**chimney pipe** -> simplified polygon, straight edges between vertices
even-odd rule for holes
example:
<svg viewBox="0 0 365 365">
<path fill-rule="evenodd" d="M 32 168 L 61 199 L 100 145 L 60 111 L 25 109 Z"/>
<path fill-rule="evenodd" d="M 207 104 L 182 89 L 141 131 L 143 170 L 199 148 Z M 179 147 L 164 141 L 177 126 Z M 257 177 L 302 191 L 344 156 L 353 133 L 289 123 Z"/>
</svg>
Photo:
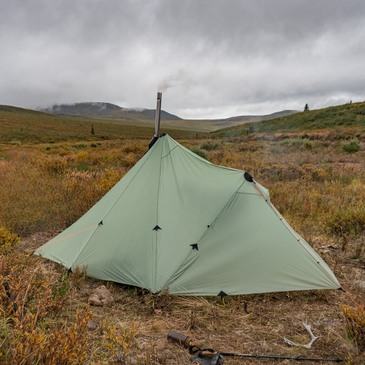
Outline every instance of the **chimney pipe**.
<svg viewBox="0 0 365 365">
<path fill-rule="evenodd" d="M 160 125 L 161 113 L 161 112 L 162 92 L 158 92 L 157 95 L 157 101 L 155 119 L 155 132 L 154 136 L 151 140 L 148 145 L 150 149 L 153 145 L 154 145 L 158 138 Z"/>
</svg>

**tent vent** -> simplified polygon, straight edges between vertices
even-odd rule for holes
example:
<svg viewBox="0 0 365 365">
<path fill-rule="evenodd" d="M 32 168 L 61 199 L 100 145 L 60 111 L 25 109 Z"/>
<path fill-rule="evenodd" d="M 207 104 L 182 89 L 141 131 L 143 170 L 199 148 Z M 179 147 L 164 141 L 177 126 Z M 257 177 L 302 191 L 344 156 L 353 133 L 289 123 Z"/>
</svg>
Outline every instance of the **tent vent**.
<svg viewBox="0 0 365 365">
<path fill-rule="evenodd" d="M 99 226 L 102 225 L 103 225 L 103 221 L 100 221 L 98 224 Z"/>
<path fill-rule="evenodd" d="M 194 249 L 198 251 L 198 244 L 196 243 L 194 244 L 189 245 L 192 247 L 193 251 Z"/>
<path fill-rule="evenodd" d="M 244 176 L 245 180 L 249 182 L 253 182 L 253 178 L 252 177 L 248 172 L 244 172 Z"/>
<path fill-rule="evenodd" d="M 157 224 L 153 229 L 153 230 L 158 231 L 158 230 L 162 230 L 162 228 L 160 228 Z"/>
<path fill-rule="evenodd" d="M 223 291 L 219 291 L 221 292 L 216 296 L 220 296 L 222 300 L 226 295 L 227 297 L 227 294 Z"/>
</svg>

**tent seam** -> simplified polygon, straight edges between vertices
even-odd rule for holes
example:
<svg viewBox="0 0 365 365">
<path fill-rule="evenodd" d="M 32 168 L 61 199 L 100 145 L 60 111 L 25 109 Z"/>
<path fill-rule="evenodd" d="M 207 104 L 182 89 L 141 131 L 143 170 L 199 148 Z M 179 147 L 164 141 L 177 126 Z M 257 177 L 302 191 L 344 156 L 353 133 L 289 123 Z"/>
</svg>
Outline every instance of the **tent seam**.
<svg viewBox="0 0 365 365">
<path fill-rule="evenodd" d="M 105 218 L 117 203 L 122 196 L 123 196 L 125 192 L 128 188 L 132 182 L 144 165 L 148 160 L 150 158 L 151 154 L 146 158 L 146 159 L 144 163 L 141 166 L 124 190 L 115 202 L 110 208 L 107 212 L 103 217 L 101 221 L 103 221 Z M 94 235 L 95 234 L 97 229 L 95 229 L 95 230 L 88 240 L 87 241 L 82 249 L 73 262 L 71 266 L 75 263 L 87 246 L 91 239 Z"/>
<path fill-rule="evenodd" d="M 161 157 L 162 160 L 164 158 L 171 154 L 171 152 L 175 149 L 179 147 L 177 146 L 174 147 L 174 148 L 169 151 L 169 153 L 168 153 L 164 156 Z"/>
<path fill-rule="evenodd" d="M 122 192 L 118 198 L 103 217 L 102 221 L 103 220 L 105 219 L 105 218 L 117 203 L 121 198 L 124 194 L 125 192 L 133 181 L 137 176 L 140 171 L 145 164 L 147 162 L 151 155 L 151 152 L 150 154 L 146 159 L 139 169 L 135 174 L 131 180 L 125 188 L 123 192 Z M 150 152 L 151 150 L 147 151 Z M 154 144 L 157 145 L 157 143 Z"/>
<path fill-rule="evenodd" d="M 80 252 L 76 257 L 71 266 L 72 267 L 73 265 L 77 260 L 85 249 L 88 244 L 96 232 L 96 231 L 99 226 L 100 225 L 98 225 L 92 234 L 87 241 L 84 246 L 81 250 Z"/>
<path fill-rule="evenodd" d="M 227 206 L 229 205 L 233 198 L 241 188 L 247 180 L 243 180 L 243 181 L 239 186 L 233 193 L 226 204 L 225 204 L 219 212 L 216 217 L 211 224 L 207 227 L 203 233 L 197 241 L 198 242 L 200 242 L 206 234 L 209 228 L 213 226 L 214 223 L 222 213 Z M 181 263 L 178 267 L 172 274 L 169 278 L 168 284 L 169 284 L 173 281 L 174 281 L 173 277 L 180 269 L 182 265 L 186 262 L 187 258 L 191 255 L 192 251 L 196 251 L 195 250 L 191 250 L 187 255 L 181 262 Z M 165 285 L 166 288 L 170 285 Z M 199 254 L 198 252 L 197 250 L 197 254 Z M 165 276 L 167 275 L 162 274 Z"/>
<path fill-rule="evenodd" d="M 162 157 L 163 149 L 164 148 L 161 148 L 160 165 L 159 177 L 158 184 L 157 195 L 156 214 L 156 225 L 158 225 L 159 215 L 160 194 L 161 175 L 162 173 L 162 163 L 163 155 Z M 155 236 L 155 256 L 154 263 L 155 267 L 154 274 L 154 286 L 158 285 L 157 284 L 157 265 L 158 237 L 158 232 L 156 229 Z"/>
<path fill-rule="evenodd" d="M 227 202 L 219 212 L 216 217 L 212 222 L 210 225 L 210 227 L 212 227 L 224 210 L 231 202 L 233 199 L 233 198 L 238 192 L 246 182 L 246 180 L 243 180 L 243 181 L 233 194 L 231 196 Z M 207 228 L 205 231 L 198 241 L 199 242 L 203 237 L 208 230 Z"/>
<path fill-rule="evenodd" d="M 249 195 L 260 196 L 260 194 L 245 192 L 238 192 L 237 190 L 236 194 Z"/>
</svg>

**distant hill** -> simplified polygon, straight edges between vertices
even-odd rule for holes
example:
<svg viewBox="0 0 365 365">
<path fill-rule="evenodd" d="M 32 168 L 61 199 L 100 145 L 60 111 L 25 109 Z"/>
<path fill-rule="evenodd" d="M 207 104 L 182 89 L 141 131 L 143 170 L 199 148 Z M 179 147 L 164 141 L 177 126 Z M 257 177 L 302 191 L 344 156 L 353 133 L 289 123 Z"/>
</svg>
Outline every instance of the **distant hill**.
<svg viewBox="0 0 365 365">
<path fill-rule="evenodd" d="M 41 111 L 37 111 L 29 109 L 22 108 L 13 106 L 4 105 L 0 105 L 0 112 L 4 112 L 22 114 L 29 114 L 42 116 L 47 114 Z"/>
<path fill-rule="evenodd" d="M 115 123 L 125 123 L 138 125 L 154 123 L 155 117 L 155 109 L 134 108 L 124 108 L 110 103 L 100 102 L 86 102 L 84 103 L 67 104 L 55 105 L 49 108 L 42 109 L 43 112 L 60 116 L 64 116 L 89 118 L 107 121 L 111 121 Z M 266 115 L 261 115 L 237 116 L 224 119 L 185 120 L 175 115 L 162 110 L 161 113 L 161 121 L 170 128 L 175 128 L 202 131 L 211 131 L 226 127 L 275 118 L 297 113 L 295 110 L 286 110 Z"/>
<path fill-rule="evenodd" d="M 276 112 L 271 114 L 265 115 L 258 115 L 240 116 L 232 117 L 224 119 L 211 120 L 211 122 L 218 126 L 228 126 L 247 123 L 256 122 L 264 120 L 272 119 L 290 115 L 294 114 L 299 112 L 296 110 L 282 110 L 284 111 Z"/>
<path fill-rule="evenodd" d="M 340 131 L 353 131 L 349 134 L 360 135 L 365 131 L 365 101 L 358 103 L 348 103 L 344 105 L 334 106 L 322 109 L 307 111 L 274 118 L 267 119 L 252 123 L 248 123 L 221 129 L 210 133 L 209 136 L 218 138 L 229 137 L 236 137 L 243 136 L 254 133 L 268 134 L 279 133 L 297 133 L 307 131 L 331 130 L 340 137 L 345 135 Z"/>
<path fill-rule="evenodd" d="M 77 107 L 78 112 L 89 113 L 99 116 L 91 117 L 79 114 L 59 114 L 57 108 L 52 112 L 46 108 L 44 112 L 4 105 L 0 105 L 0 142 L 40 142 L 49 143 L 72 140 L 102 140 L 118 138 L 152 138 L 154 131 L 154 111 L 145 109 L 130 111 L 129 117 L 111 117 L 111 115 L 120 115 L 126 109 L 107 103 L 80 103 Z M 305 136 L 314 133 L 331 134 L 331 139 L 346 139 L 355 137 L 365 142 L 365 102 L 353 103 L 304 112 L 285 111 L 262 116 L 243 116 L 217 120 L 184 120 L 176 116 L 176 120 L 162 120 L 160 132 L 168 133 L 174 138 L 191 138 L 197 135 L 212 138 L 238 137 L 252 135 L 252 138 L 272 137 L 275 133 L 288 136 L 295 134 Z M 75 105 L 71 105 L 62 109 L 74 112 Z M 232 123 L 230 127 L 221 128 L 220 123 Z M 102 116 L 107 110 L 108 116 Z M 291 115 L 282 116 L 287 113 Z M 91 133 L 92 128 L 95 132 Z"/>
<path fill-rule="evenodd" d="M 154 121 L 155 117 L 155 110 L 151 109 L 135 108 L 137 109 L 123 108 L 110 103 L 100 102 L 86 102 L 84 103 L 68 104 L 54 105 L 49 108 L 41 109 L 42 111 L 50 114 L 65 115 L 72 115 L 85 117 L 114 119 L 129 118 Z M 177 120 L 181 120 L 181 118 L 162 110 L 161 113 L 161 120 L 168 120 L 172 121 Z"/>
<path fill-rule="evenodd" d="M 42 143 L 55 143 L 63 141 L 100 141 L 119 138 L 133 138 L 150 140 L 154 133 L 154 127 L 152 123 L 136 123 L 135 120 L 123 119 L 118 119 L 118 122 L 114 122 L 110 119 L 94 119 L 89 117 L 68 115 L 53 114 L 21 108 L 12 106 L 0 105 L 0 143 L 7 143 L 18 144 L 23 142 Z M 186 128 L 183 131 L 178 128 L 168 128 L 167 123 L 163 123 L 160 128 L 161 133 L 166 133 L 175 138 L 190 138 L 196 135 L 196 131 L 191 131 Z"/>
</svg>

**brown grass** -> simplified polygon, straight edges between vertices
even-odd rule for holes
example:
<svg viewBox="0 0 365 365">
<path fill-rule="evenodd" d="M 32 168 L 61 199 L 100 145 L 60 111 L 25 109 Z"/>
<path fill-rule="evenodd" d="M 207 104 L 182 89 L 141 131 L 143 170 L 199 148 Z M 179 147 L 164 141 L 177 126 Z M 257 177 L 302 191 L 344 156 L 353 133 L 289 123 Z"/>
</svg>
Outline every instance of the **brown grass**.
<svg viewBox="0 0 365 365">
<path fill-rule="evenodd" d="M 36 344 L 53 343 L 65 346 L 51 333 L 71 334 L 76 325 L 81 342 L 88 345 L 78 350 L 79 360 L 69 358 L 68 363 L 105 364 L 129 354 L 142 364 L 183 364 L 189 361 L 188 351 L 166 341 L 167 332 L 171 330 L 191 335 L 197 345 L 227 352 L 233 352 L 347 359 L 352 364 L 361 364 L 365 359 L 355 332 L 351 332 L 345 312 L 340 310 L 340 305 L 353 307 L 353 304 L 343 292 L 324 290 L 237 296 L 225 298 L 224 305 L 219 298 L 170 297 L 166 294 L 159 299 L 134 288 L 122 288 L 112 283 L 106 284 L 116 299 L 115 304 L 109 307 L 92 307 L 92 315 L 98 329 L 88 332 L 85 327 L 88 296 L 94 288 L 105 283 L 85 277 L 81 273 L 67 277 L 64 269 L 53 263 L 38 259 L 23 257 L 12 260 L 11 255 L 40 246 L 83 214 L 121 178 L 141 157 L 147 149 L 148 140 L 143 141 L 113 140 L 98 144 L 65 142 L 49 145 L 1 145 L 0 176 L 0 224 L 21 235 L 21 242 L 1 259 L 2 279 L 7 278 L 24 319 L 13 315 L 11 302 L 1 287 L 0 341 L 3 345 L 3 357 L 18 359 L 14 355 L 31 358 L 16 348 L 14 340 L 23 338 L 18 329 L 22 322 L 33 323 L 25 314 L 46 313 L 38 315 L 36 325 L 27 331 L 37 337 Z M 365 155 L 364 150 L 349 155 L 342 150 L 341 143 L 314 140 L 313 146 L 281 144 L 277 142 L 249 141 L 244 138 L 212 140 L 192 140 L 180 141 L 188 148 L 202 148 L 213 163 L 247 170 L 258 181 L 270 190 L 272 202 L 290 223 L 321 255 L 332 269 L 346 290 L 361 304 L 365 301 L 365 291 L 354 286 L 354 280 L 362 280 L 365 268 L 365 260 L 363 251 L 365 223 Z M 310 349 L 291 347 L 284 342 L 284 336 L 295 342 L 305 344 L 311 340 L 302 323 L 306 320 L 311 324 L 314 335 L 321 336 Z M 273 360 L 226 359 L 226 364 L 259 363 L 277 363 Z M 49 296 L 46 290 L 56 290 L 56 297 Z M 50 360 L 41 360 L 50 365 Z"/>
</svg>

